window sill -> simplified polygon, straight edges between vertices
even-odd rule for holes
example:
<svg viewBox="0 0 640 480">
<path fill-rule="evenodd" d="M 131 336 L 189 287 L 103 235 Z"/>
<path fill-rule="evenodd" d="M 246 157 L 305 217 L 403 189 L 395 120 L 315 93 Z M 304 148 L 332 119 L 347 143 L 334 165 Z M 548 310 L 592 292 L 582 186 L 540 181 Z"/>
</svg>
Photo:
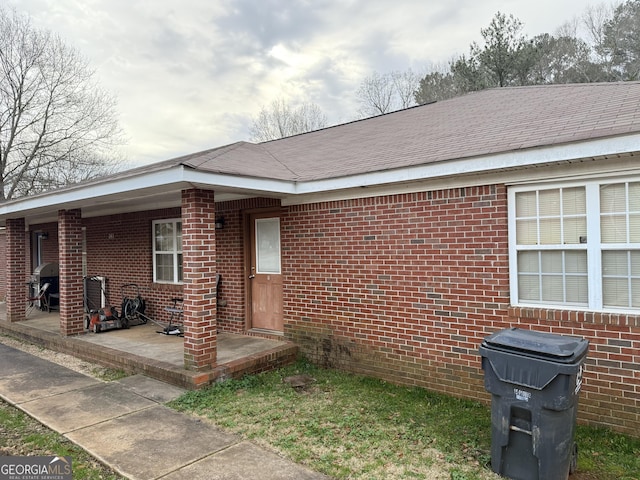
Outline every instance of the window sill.
<svg viewBox="0 0 640 480">
<path fill-rule="evenodd" d="M 552 308 L 536 307 L 510 306 L 508 309 L 508 317 L 518 319 L 537 320 L 543 322 L 592 324 L 597 325 L 611 325 L 627 327 L 640 327 L 640 314 L 601 312 Z"/>
</svg>

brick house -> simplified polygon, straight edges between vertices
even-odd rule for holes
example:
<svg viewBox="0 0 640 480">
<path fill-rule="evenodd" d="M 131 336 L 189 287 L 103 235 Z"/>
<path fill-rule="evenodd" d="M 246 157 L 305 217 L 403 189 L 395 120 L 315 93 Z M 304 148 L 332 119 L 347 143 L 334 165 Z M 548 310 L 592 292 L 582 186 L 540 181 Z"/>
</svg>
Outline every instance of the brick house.
<svg viewBox="0 0 640 480">
<path fill-rule="evenodd" d="M 317 363 L 468 398 L 485 398 L 478 346 L 493 331 L 513 326 L 589 338 L 590 344 L 579 417 L 582 422 L 604 425 L 635 435 L 640 427 L 640 162 L 640 82 L 493 89 L 262 144 L 240 142 L 1 205 L 0 219 L 7 229 L 7 320 L 24 319 L 24 278 L 34 267 L 33 258 L 60 262 L 61 335 L 83 334 L 82 275 L 107 276 L 108 297 L 119 297 L 118 286 L 132 281 L 142 286 L 152 316 L 162 317 L 171 296 L 184 296 L 185 368 L 205 371 L 215 365 L 217 331 L 277 334 L 295 342 L 306 356 Z M 216 293 L 213 274 L 222 274 L 222 288 Z M 226 304 L 216 308 L 215 294 Z"/>
</svg>

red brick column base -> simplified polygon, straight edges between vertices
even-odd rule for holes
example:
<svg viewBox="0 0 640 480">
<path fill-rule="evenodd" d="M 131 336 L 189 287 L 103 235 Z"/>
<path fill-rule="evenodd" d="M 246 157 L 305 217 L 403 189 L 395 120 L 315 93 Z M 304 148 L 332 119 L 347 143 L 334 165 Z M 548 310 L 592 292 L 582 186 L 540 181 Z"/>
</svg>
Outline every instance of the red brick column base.
<svg viewBox="0 0 640 480">
<path fill-rule="evenodd" d="M 215 282 L 216 264 L 215 208 L 214 191 L 196 189 L 182 191 L 182 240 L 183 262 L 183 282 L 184 360 L 186 369 L 202 371 L 210 369 L 216 365 L 217 351 L 216 288 Z"/>
</svg>

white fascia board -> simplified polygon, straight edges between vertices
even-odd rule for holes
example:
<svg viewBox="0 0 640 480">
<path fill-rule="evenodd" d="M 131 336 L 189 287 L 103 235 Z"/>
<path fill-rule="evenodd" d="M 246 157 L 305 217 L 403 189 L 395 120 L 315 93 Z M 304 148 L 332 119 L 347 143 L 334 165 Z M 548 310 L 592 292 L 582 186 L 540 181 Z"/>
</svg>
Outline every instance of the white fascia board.
<svg viewBox="0 0 640 480">
<path fill-rule="evenodd" d="M 538 165 L 553 162 L 621 154 L 640 151 L 640 134 L 568 144 L 502 153 L 480 157 L 476 157 L 437 162 L 384 171 L 379 171 L 338 178 L 332 178 L 299 183 L 295 194 L 310 194 L 363 187 L 369 187 L 395 183 L 410 182 L 441 177 L 447 177 L 462 174 L 476 174 L 505 169 Z"/>
<path fill-rule="evenodd" d="M 0 206 L 0 215 L 9 215 L 20 212 L 38 209 L 47 206 L 51 207 L 56 206 L 81 205 L 89 201 L 112 195 L 123 194 L 140 189 L 179 182 L 182 176 L 182 167 L 176 167 L 171 169 L 154 172 L 85 185 L 81 185 L 56 191 L 47 192 L 33 197 L 26 197 Z"/>
<path fill-rule="evenodd" d="M 247 190 L 255 192 L 275 193 L 283 195 L 289 195 L 295 193 L 295 183 L 276 180 L 240 177 L 206 172 L 200 172 L 181 166 L 177 166 L 172 168 L 160 171 L 143 173 L 139 175 L 110 180 L 58 191 L 54 191 L 33 197 L 27 197 L 0 206 L 0 216 L 8 216 L 22 212 L 40 209 L 46 207 L 74 208 L 76 206 L 81 207 L 106 197 L 122 195 L 146 189 L 151 189 L 161 187 L 167 188 L 172 185 L 182 188 L 187 188 L 191 185 L 195 184 L 207 186 Z"/>
</svg>

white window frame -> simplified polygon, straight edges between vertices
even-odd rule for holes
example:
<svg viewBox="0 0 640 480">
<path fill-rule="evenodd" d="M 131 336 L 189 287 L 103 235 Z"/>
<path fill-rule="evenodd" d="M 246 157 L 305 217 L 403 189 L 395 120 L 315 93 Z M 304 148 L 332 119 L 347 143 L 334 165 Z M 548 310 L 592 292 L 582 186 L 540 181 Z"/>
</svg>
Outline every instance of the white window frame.
<svg viewBox="0 0 640 480">
<path fill-rule="evenodd" d="M 152 242 L 153 276 L 153 283 L 176 284 L 181 284 L 184 282 L 179 279 L 179 270 L 178 259 L 182 252 L 182 243 L 177 240 L 177 225 L 182 223 L 182 218 L 175 218 L 171 219 L 166 219 L 154 220 L 152 223 L 152 229 L 151 233 L 152 237 Z M 170 251 L 160 251 L 156 250 L 156 239 L 155 235 L 156 225 L 161 224 L 167 224 L 169 223 L 173 224 L 173 242 L 174 248 Z M 157 271 L 156 258 L 157 254 L 171 254 L 173 259 L 173 281 L 161 280 L 157 279 Z"/>
<path fill-rule="evenodd" d="M 640 243 L 630 243 L 618 244 L 601 242 L 600 209 L 600 186 L 604 184 L 640 182 L 639 176 L 621 178 L 617 177 L 593 179 L 579 181 L 535 184 L 512 186 L 508 188 L 508 220 L 510 299 L 512 305 L 524 307 L 620 313 L 626 313 L 636 315 L 640 313 L 640 309 L 628 307 L 604 307 L 603 302 L 602 279 L 602 252 L 613 250 L 640 250 Z M 519 300 L 518 267 L 518 252 L 529 250 L 558 250 L 557 246 L 537 245 L 525 245 L 517 246 L 516 241 L 516 193 L 572 187 L 585 187 L 587 224 L 586 230 L 587 240 L 585 244 L 571 244 L 563 245 L 562 250 L 576 250 L 586 249 L 587 253 L 588 295 L 588 306 L 583 306 L 570 304 L 529 302 Z"/>
</svg>

